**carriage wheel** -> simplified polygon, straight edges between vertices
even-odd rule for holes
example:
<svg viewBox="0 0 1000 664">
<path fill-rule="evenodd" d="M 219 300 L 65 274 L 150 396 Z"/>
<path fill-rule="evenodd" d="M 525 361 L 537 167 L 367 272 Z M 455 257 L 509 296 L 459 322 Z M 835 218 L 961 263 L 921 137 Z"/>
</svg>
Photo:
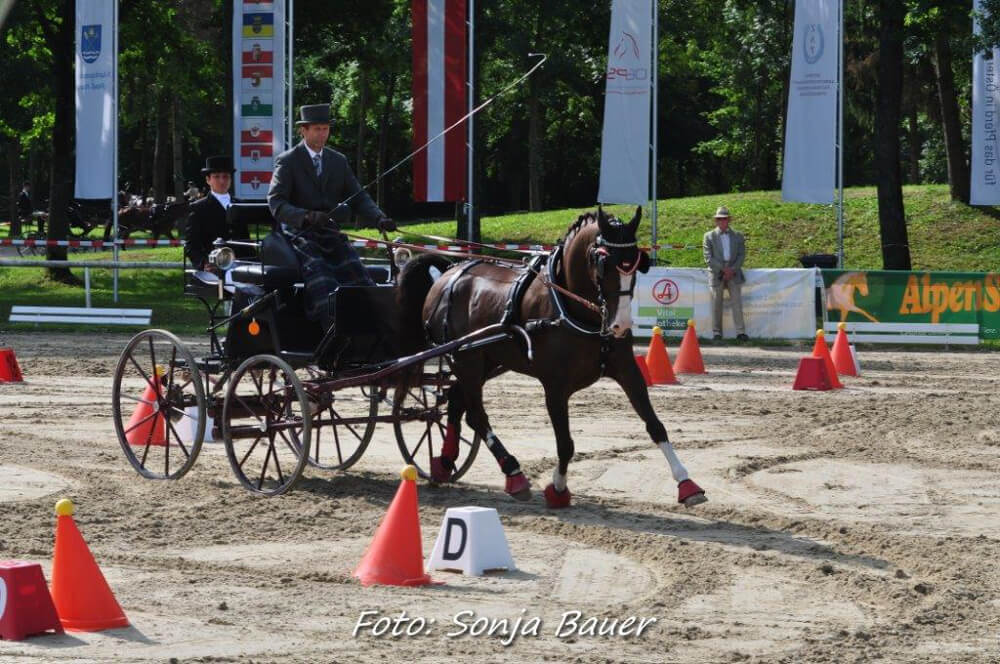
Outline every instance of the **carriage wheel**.
<svg viewBox="0 0 1000 664">
<path fill-rule="evenodd" d="M 230 379 L 222 410 L 223 435 L 230 464 L 241 484 L 252 492 L 269 496 L 279 495 L 289 490 L 300 478 L 309 456 L 311 421 L 308 398 L 299 378 L 285 361 L 272 355 L 256 355 L 243 362 Z"/>
<path fill-rule="evenodd" d="M 393 401 L 394 430 L 398 446 L 405 461 L 415 466 L 422 478 L 430 480 L 431 459 L 440 453 L 447 427 L 447 385 L 422 384 L 408 387 L 402 397 Z M 459 454 L 452 480 L 458 480 L 472 466 L 482 440 L 478 434 L 470 435 L 472 429 L 466 425 L 459 441 Z M 440 369 L 444 367 L 444 359 L 436 363 L 427 362 L 424 370 Z"/>
<path fill-rule="evenodd" d="M 378 389 L 366 386 L 341 390 L 321 396 L 313 408 L 318 408 L 312 417 L 313 443 L 308 458 L 309 465 L 326 470 L 346 470 L 360 460 L 374 434 L 380 399 Z"/>
<path fill-rule="evenodd" d="M 119 442 L 128 460 L 141 476 L 151 479 L 178 479 L 190 470 L 201 450 L 206 421 L 206 401 L 203 382 L 191 351 L 175 335 L 163 330 L 152 329 L 141 332 L 131 339 L 121 354 L 115 370 L 112 397 L 114 423 Z"/>
</svg>

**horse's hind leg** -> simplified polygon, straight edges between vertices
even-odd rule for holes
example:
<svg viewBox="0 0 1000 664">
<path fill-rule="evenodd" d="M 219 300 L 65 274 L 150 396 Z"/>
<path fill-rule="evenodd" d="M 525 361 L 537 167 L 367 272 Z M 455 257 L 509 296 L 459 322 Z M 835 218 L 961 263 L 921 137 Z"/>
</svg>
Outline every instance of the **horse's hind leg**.
<svg viewBox="0 0 1000 664">
<path fill-rule="evenodd" d="M 568 396 L 561 394 L 556 394 L 546 389 L 546 405 L 556 438 L 559 463 L 554 471 L 552 483 L 547 486 L 544 492 L 546 503 L 550 508 L 560 508 L 569 507 L 571 500 L 571 493 L 568 488 L 566 481 L 568 466 L 574 454 L 575 449 L 574 442 L 570 434 L 568 410 Z"/>
<path fill-rule="evenodd" d="M 466 419 L 471 428 L 480 435 L 495 458 L 506 478 L 505 491 L 517 500 L 526 501 L 531 498 L 530 483 L 521 470 L 519 463 L 515 457 L 509 453 L 492 430 L 489 420 L 484 408 L 482 396 L 482 387 L 488 372 L 484 370 L 482 359 L 464 359 L 454 364 L 453 371 L 458 379 L 467 412 Z"/>
<path fill-rule="evenodd" d="M 433 481 L 441 483 L 451 481 L 459 454 L 459 442 L 461 430 L 461 419 L 466 410 L 464 394 L 460 384 L 456 383 L 448 389 L 447 425 L 440 455 L 431 459 L 431 474 Z"/>
<path fill-rule="evenodd" d="M 646 385 L 631 353 L 631 347 L 626 347 L 625 353 L 615 356 L 613 364 L 609 366 L 609 374 L 621 385 L 636 412 L 645 422 L 648 434 L 664 455 L 669 465 L 674 479 L 678 484 L 678 501 L 688 508 L 708 501 L 703 490 L 689 477 L 686 469 L 677 456 L 668 438 L 666 430 L 656 415 L 650 401 Z"/>
</svg>

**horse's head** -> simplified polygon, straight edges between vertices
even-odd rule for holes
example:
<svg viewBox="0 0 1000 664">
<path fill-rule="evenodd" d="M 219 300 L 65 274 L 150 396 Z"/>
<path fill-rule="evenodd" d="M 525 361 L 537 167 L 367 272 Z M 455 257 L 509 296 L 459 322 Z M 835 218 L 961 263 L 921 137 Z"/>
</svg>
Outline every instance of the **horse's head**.
<svg viewBox="0 0 1000 664">
<path fill-rule="evenodd" d="M 869 291 L 866 274 L 862 272 L 853 273 L 850 283 L 855 286 L 862 296 L 868 296 Z"/>
<path fill-rule="evenodd" d="M 602 323 L 616 338 L 623 338 L 632 327 L 631 302 L 635 286 L 637 272 L 648 272 L 650 262 L 648 254 L 638 248 L 636 235 L 641 217 L 641 207 L 637 209 L 631 221 L 626 223 L 607 215 L 599 206 L 596 217 L 597 224 L 590 227 L 589 232 L 581 231 L 574 239 L 573 247 L 567 246 L 567 260 L 571 260 L 582 251 L 585 252 L 587 280 L 591 291 L 596 291 L 597 303 L 607 308 Z M 567 269 L 568 276 L 572 270 Z"/>
</svg>

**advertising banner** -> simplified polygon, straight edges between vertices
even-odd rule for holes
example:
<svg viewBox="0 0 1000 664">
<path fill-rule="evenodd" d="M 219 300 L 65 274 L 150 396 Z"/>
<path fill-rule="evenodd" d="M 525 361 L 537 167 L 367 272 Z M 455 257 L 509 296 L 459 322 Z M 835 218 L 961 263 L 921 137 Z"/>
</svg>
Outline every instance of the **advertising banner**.
<svg viewBox="0 0 1000 664">
<path fill-rule="evenodd" d="M 274 157 L 285 149 L 285 87 L 284 83 L 285 63 L 285 0 L 262 2 L 254 0 L 237 0 L 234 5 L 233 30 L 233 55 L 234 129 L 233 156 L 237 169 L 234 179 L 234 196 L 239 201 L 263 201 L 266 197 L 274 164 Z"/>
<path fill-rule="evenodd" d="M 746 281 L 743 285 L 742 296 L 747 334 L 753 338 L 808 338 L 814 336 L 816 329 L 815 298 L 815 271 L 811 269 L 744 269 Z M 648 336 L 652 327 L 658 324 L 669 336 L 681 336 L 686 328 L 688 319 L 693 319 L 700 336 L 712 336 L 712 312 L 710 278 L 707 270 L 695 268 L 652 268 L 646 275 L 640 275 L 636 285 L 632 311 L 635 336 Z M 724 300 L 723 333 L 726 338 L 736 337 L 727 293 Z"/>
<path fill-rule="evenodd" d="M 117 119 L 117 91 L 116 70 L 117 46 L 116 3 L 102 0 L 76 0 L 75 98 L 76 158 L 75 197 L 83 199 L 115 199 L 114 177 Z"/>
<path fill-rule="evenodd" d="M 839 0 L 796 0 L 788 106 L 785 138 L 782 189 L 782 200 L 815 203 L 833 203 L 835 185 L 836 114 L 838 97 L 838 45 L 840 38 L 838 23 Z"/>
<path fill-rule="evenodd" d="M 604 111 L 598 201 L 605 203 L 622 203 L 643 204 L 649 200 L 650 124 L 652 96 L 650 86 L 652 67 L 652 0 L 613 0 L 606 75 L 606 90 Z"/>
<path fill-rule="evenodd" d="M 994 48 L 989 55 L 979 52 L 973 55 L 971 172 L 970 204 L 975 205 L 1000 205 L 1000 142 L 997 137 L 1000 126 L 1000 93 L 997 66 L 1000 61 L 1000 49 Z M 982 11 L 980 0 L 975 0 L 974 5 L 976 12 Z M 978 22 L 974 20 L 974 34 L 980 33 Z"/>
<path fill-rule="evenodd" d="M 823 270 L 822 275 L 826 289 L 826 307 L 830 321 L 860 322 L 889 324 L 908 323 L 937 325 L 948 324 L 979 324 L 979 337 L 985 339 L 1000 339 L 1000 273 L 984 273 Z"/>
</svg>

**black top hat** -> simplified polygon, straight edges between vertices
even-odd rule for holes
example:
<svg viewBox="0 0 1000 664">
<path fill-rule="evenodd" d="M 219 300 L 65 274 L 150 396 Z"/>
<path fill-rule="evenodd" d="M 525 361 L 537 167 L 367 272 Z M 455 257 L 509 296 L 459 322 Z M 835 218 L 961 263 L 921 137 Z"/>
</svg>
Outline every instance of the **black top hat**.
<svg viewBox="0 0 1000 664">
<path fill-rule="evenodd" d="M 330 104 L 317 104 L 315 105 L 305 105 L 300 107 L 300 120 L 295 123 L 298 126 L 313 124 L 330 124 Z"/>
<path fill-rule="evenodd" d="M 232 160 L 229 156 L 221 155 L 210 156 L 206 159 L 205 166 L 201 171 L 202 175 L 206 176 L 214 172 L 227 172 L 231 174 L 236 172 Z"/>
</svg>

